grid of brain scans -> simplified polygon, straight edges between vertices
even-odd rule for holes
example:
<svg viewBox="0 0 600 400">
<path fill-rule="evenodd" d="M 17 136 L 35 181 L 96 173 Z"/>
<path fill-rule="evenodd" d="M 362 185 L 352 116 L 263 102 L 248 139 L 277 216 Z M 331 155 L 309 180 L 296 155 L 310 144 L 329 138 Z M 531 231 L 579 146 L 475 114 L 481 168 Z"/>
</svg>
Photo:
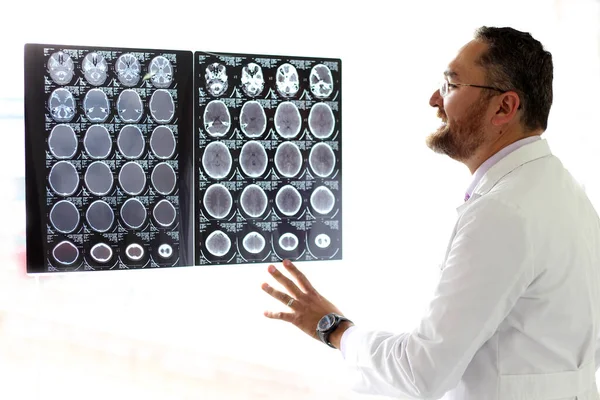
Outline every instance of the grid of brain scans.
<svg viewBox="0 0 600 400">
<path fill-rule="evenodd" d="M 341 60 L 294 57 L 196 52 L 194 56 L 196 96 L 195 118 L 197 134 L 196 155 L 196 223 L 195 250 L 196 264 L 234 264 L 256 262 L 273 262 L 287 258 L 300 261 L 342 259 L 341 182 Z"/>
<path fill-rule="evenodd" d="M 341 60 L 337 59 L 67 45 L 25 44 L 25 140 L 28 273 L 157 269 L 170 267 L 275 262 L 285 259 L 299 261 L 342 259 L 342 147 Z"/>
<path fill-rule="evenodd" d="M 27 248 L 28 272 L 54 272 L 106 270 L 180 266 L 192 262 L 184 234 L 187 205 L 185 169 L 182 144 L 192 134 L 191 115 L 185 108 L 192 100 L 190 87 L 192 83 L 191 52 L 132 49 L 100 48 L 27 44 L 25 50 L 26 141 Z"/>
</svg>

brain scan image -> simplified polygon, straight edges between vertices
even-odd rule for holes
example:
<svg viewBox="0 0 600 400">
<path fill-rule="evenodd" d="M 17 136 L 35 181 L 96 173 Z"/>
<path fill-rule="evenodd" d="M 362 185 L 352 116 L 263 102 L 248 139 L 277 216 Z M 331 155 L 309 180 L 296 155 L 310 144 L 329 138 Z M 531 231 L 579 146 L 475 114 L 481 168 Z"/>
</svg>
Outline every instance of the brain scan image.
<svg viewBox="0 0 600 400">
<path fill-rule="evenodd" d="M 110 107 L 108 98 L 106 94 L 100 89 L 92 89 L 86 93 L 83 104 L 85 114 L 89 121 L 95 123 L 101 123 L 106 121 L 109 115 L 110 111 Z"/>
<path fill-rule="evenodd" d="M 101 54 L 94 52 L 89 52 L 84 58 L 82 62 L 82 69 L 84 73 L 84 76 L 88 83 L 94 86 L 99 86 L 104 84 L 106 80 L 107 76 L 108 69 L 108 65 L 105 59 Z"/>
<path fill-rule="evenodd" d="M 209 253 L 217 257 L 221 257 L 225 255 L 230 251 L 231 245 L 231 241 L 228 235 L 220 230 L 216 230 L 209 234 L 205 242 L 205 246 Z"/>
<path fill-rule="evenodd" d="M 138 84 L 141 76 L 141 65 L 139 61 L 136 56 L 130 53 L 127 53 L 120 56 L 116 61 L 115 68 L 119 82 L 127 87 L 132 87 Z"/>
<path fill-rule="evenodd" d="M 280 212 L 287 216 L 292 216 L 298 213 L 302 205 L 302 197 L 298 190 L 293 186 L 288 184 L 279 189 L 276 195 L 275 200 L 276 205 Z"/>
<path fill-rule="evenodd" d="M 74 64 L 72 59 L 69 54 L 62 51 L 59 51 L 52 54 L 48 60 L 47 65 L 47 69 L 52 80 L 56 83 L 60 85 L 65 85 L 71 82 L 74 75 Z"/>
<path fill-rule="evenodd" d="M 113 186 L 113 175 L 111 170 L 108 165 L 101 161 L 95 161 L 88 166 L 85 173 L 84 178 L 85 185 L 91 193 L 97 196 L 103 196 L 109 193 Z"/>
<path fill-rule="evenodd" d="M 134 125 L 126 125 L 121 129 L 117 139 L 117 145 L 121 154 L 126 158 L 131 159 L 138 159 L 143 154 L 145 147 L 145 140 L 139 128 Z"/>
<path fill-rule="evenodd" d="M 126 194 L 133 195 L 138 195 L 144 190 L 146 183 L 146 175 L 140 164 L 134 161 L 130 161 L 123 165 L 120 170 L 118 179 L 121 187 Z"/>
<path fill-rule="evenodd" d="M 220 137 L 224 136 L 229 132 L 231 124 L 231 117 L 227 107 L 221 100 L 213 100 L 207 104 L 203 114 L 204 127 L 208 134 L 214 137 Z"/>
<path fill-rule="evenodd" d="M 264 238 L 260 233 L 256 232 L 249 232 L 243 239 L 242 243 L 245 250 L 253 254 L 257 254 L 263 251 L 265 247 L 266 242 Z"/>
<path fill-rule="evenodd" d="M 99 263 L 104 263 L 108 262 L 112 258 L 113 254 L 111 247 L 104 243 L 96 243 L 91 249 L 90 254 L 93 260 Z"/>
<path fill-rule="evenodd" d="M 165 162 L 163 162 L 156 165 L 152 171 L 151 178 L 152 185 L 158 193 L 165 195 L 171 194 L 175 188 L 177 177 L 175 172 L 172 166 Z"/>
<path fill-rule="evenodd" d="M 110 205 L 102 200 L 96 200 L 89 206 L 86 212 L 86 220 L 90 228 L 95 231 L 100 232 L 105 232 L 109 230 L 112 226 L 114 221 L 114 213 Z"/>
<path fill-rule="evenodd" d="M 245 213 L 251 217 L 256 218 L 261 217 L 265 212 L 267 208 L 268 202 L 268 198 L 264 190 L 259 186 L 255 184 L 250 184 L 244 188 L 240 197 L 240 203 L 241 207 Z"/>
<path fill-rule="evenodd" d="M 318 186 L 312 193 L 310 199 L 310 203 L 314 210 L 320 214 L 326 215 L 332 211 L 335 204 L 335 197 L 331 190 L 325 186 Z"/>
<path fill-rule="evenodd" d="M 176 210 L 172 203 L 168 200 L 162 199 L 154 206 L 153 213 L 154 218 L 158 224 L 162 226 L 167 227 L 171 225 L 175 222 L 176 216 Z"/>
<path fill-rule="evenodd" d="M 332 94 L 333 90 L 333 79 L 331 71 L 325 64 L 319 64 L 312 67 L 309 79 L 310 83 L 310 89 L 314 96 L 320 99 L 327 98 Z"/>
<path fill-rule="evenodd" d="M 168 59 L 163 56 L 157 56 L 151 60 L 149 67 L 149 71 L 151 76 L 151 81 L 154 86 L 158 88 L 167 88 L 171 85 L 173 77 L 173 69 L 171 63 Z"/>
<path fill-rule="evenodd" d="M 330 107 L 325 103 L 317 103 L 311 108 L 308 119 L 309 130 L 316 138 L 323 139 L 327 138 L 332 135 L 335 125 L 335 117 Z"/>
<path fill-rule="evenodd" d="M 233 160 L 228 148 L 223 143 L 216 141 L 208 144 L 205 149 L 202 158 L 202 165 L 206 173 L 213 179 L 224 179 L 229 173 L 231 171 Z"/>
<path fill-rule="evenodd" d="M 247 101 L 242 107 L 240 114 L 240 128 L 245 135 L 250 138 L 256 138 L 261 136 L 265 132 L 267 124 L 267 118 L 263 107 L 256 101 Z"/>
<path fill-rule="evenodd" d="M 126 256 L 131 260 L 134 261 L 138 261 L 142 259 L 145 253 L 145 252 L 144 248 L 140 245 L 136 243 L 131 243 L 133 244 L 128 245 L 125 251 Z"/>
<path fill-rule="evenodd" d="M 162 159 L 168 159 L 172 157 L 176 149 L 176 141 L 173 132 L 169 127 L 163 126 L 157 126 L 153 131 L 150 138 L 150 147 L 153 153 L 157 158 Z"/>
<path fill-rule="evenodd" d="M 71 265 L 76 261 L 79 256 L 79 251 L 77 247 L 69 241 L 65 240 L 56 245 L 53 249 L 52 253 L 55 260 L 62 264 L 67 265 Z"/>
<path fill-rule="evenodd" d="M 291 102 L 281 102 L 276 110 L 274 120 L 276 131 L 282 137 L 287 139 L 294 138 L 299 134 L 302 125 L 300 112 L 295 104 Z"/>
<path fill-rule="evenodd" d="M 171 257 L 173 253 L 173 249 L 171 245 L 167 244 L 161 244 L 158 249 L 158 253 L 159 257 L 164 258 L 169 258 Z"/>
<path fill-rule="evenodd" d="M 90 157 L 94 159 L 102 159 L 107 158 L 112 150 L 112 140 L 109 133 L 105 127 L 101 125 L 92 125 L 87 130 L 83 142 L 85 150 Z"/>
<path fill-rule="evenodd" d="M 243 145 L 239 157 L 240 166 L 244 174 L 255 179 L 265 173 L 268 163 L 268 157 L 265 148 L 258 141 L 249 141 Z"/>
<path fill-rule="evenodd" d="M 139 95 L 135 90 L 131 89 L 127 89 L 122 91 L 118 98 L 117 103 L 117 108 L 118 114 L 122 121 L 126 123 L 136 123 L 140 121 L 142 117 L 143 113 L 143 104 L 141 99 Z"/>
<path fill-rule="evenodd" d="M 321 233 L 315 237 L 314 242 L 316 246 L 322 249 L 329 247 L 331 243 L 331 239 L 327 234 Z"/>
<path fill-rule="evenodd" d="M 57 194 L 61 196 L 71 196 L 76 192 L 79 186 L 79 181 L 80 179 L 77 171 L 73 164 L 68 161 L 59 161 L 52 166 L 48 177 L 48 181 L 51 189 Z"/>
<path fill-rule="evenodd" d="M 288 232 L 280 236 L 278 243 L 281 248 L 286 251 L 291 251 L 295 250 L 298 246 L 299 242 L 298 238 L 295 234 Z"/>
<path fill-rule="evenodd" d="M 139 229 L 143 225 L 146 220 L 147 214 L 146 209 L 142 203 L 136 198 L 130 198 L 125 201 L 121 207 L 120 212 L 121 219 L 125 224 L 128 227 L 132 229 Z"/>
<path fill-rule="evenodd" d="M 80 214 L 78 209 L 72 202 L 65 200 L 61 200 L 53 205 L 49 215 L 50 222 L 52 225 L 58 232 L 66 234 L 73 232 L 79 224 L 80 220 Z"/>
<path fill-rule="evenodd" d="M 278 146 L 275 155 L 274 160 L 277 170 L 282 176 L 290 178 L 295 176 L 300 172 L 303 161 L 301 152 L 297 145 L 291 142 L 284 142 Z"/>
<path fill-rule="evenodd" d="M 233 205 L 233 200 L 231 194 L 227 188 L 220 184 L 213 184 L 205 192 L 203 200 L 204 206 L 209 214 L 216 219 L 224 219 L 229 213 Z"/>
<path fill-rule="evenodd" d="M 73 96 L 70 91 L 64 88 L 58 88 L 53 91 L 50 96 L 48 102 L 49 111 L 53 119 L 58 122 L 69 122 L 75 117 L 75 101 Z"/>
<path fill-rule="evenodd" d="M 77 151 L 78 141 L 74 131 L 69 125 L 59 124 L 52 129 L 48 139 L 48 147 L 53 156 L 60 159 L 72 158 Z"/>
<path fill-rule="evenodd" d="M 251 97 L 255 97 L 261 94 L 264 89 L 265 83 L 261 66 L 255 63 L 249 63 L 242 68 L 242 75 L 241 77 L 242 89 L 247 96 Z"/>
<path fill-rule="evenodd" d="M 299 75 L 295 67 L 289 63 L 285 63 L 278 67 L 276 75 L 276 83 L 277 91 L 283 96 L 288 98 L 295 96 L 299 89 Z"/>
<path fill-rule="evenodd" d="M 206 88 L 209 94 L 215 97 L 218 97 L 224 94 L 228 87 L 228 78 L 226 68 L 224 64 L 218 63 L 213 63 L 206 67 L 205 71 L 205 75 Z"/>
<path fill-rule="evenodd" d="M 309 164 L 311 168 L 316 175 L 320 177 L 328 177 L 333 171 L 335 166 L 336 158 L 334 153 L 330 146 L 325 143 L 316 143 L 311 150 L 309 156 Z"/>
<path fill-rule="evenodd" d="M 174 116 L 175 112 L 175 104 L 172 96 L 170 92 L 164 89 L 157 89 L 152 95 L 149 104 L 150 112 L 152 117 L 157 123 L 162 124 L 170 123 Z"/>
</svg>

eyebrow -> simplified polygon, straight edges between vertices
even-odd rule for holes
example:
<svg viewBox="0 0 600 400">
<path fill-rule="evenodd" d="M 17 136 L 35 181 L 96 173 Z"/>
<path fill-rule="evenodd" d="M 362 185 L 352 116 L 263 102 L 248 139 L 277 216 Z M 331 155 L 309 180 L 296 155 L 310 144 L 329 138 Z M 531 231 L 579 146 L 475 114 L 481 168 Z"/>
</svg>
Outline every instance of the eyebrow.
<svg viewBox="0 0 600 400">
<path fill-rule="evenodd" d="M 453 78 L 458 78 L 458 73 L 452 70 L 447 70 L 445 71 L 444 72 L 444 76 L 448 78 L 448 77 Z"/>
</svg>

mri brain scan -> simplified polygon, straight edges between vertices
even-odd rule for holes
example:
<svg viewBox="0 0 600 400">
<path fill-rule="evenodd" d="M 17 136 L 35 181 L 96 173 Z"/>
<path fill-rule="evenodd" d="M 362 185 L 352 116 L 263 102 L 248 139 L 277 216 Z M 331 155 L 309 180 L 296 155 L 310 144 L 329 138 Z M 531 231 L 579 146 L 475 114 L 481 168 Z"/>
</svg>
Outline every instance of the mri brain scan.
<svg viewBox="0 0 600 400">
<path fill-rule="evenodd" d="M 206 89 L 211 96 L 218 97 L 223 95 L 228 88 L 228 80 L 227 71 L 225 65 L 218 63 L 214 63 L 206 67 L 205 72 Z"/>
<path fill-rule="evenodd" d="M 82 64 L 82 69 L 84 73 L 84 76 L 88 83 L 94 86 L 98 86 L 102 85 L 106 82 L 108 70 L 108 65 L 105 58 L 100 54 L 96 52 L 89 52 L 84 58 Z"/>
<path fill-rule="evenodd" d="M 74 75 L 74 64 L 72 59 L 70 55 L 62 51 L 59 51 L 52 54 L 49 59 L 47 65 L 47 69 L 52 80 L 56 83 L 60 85 L 65 85 L 71 82 Z"/>
<path fill-rule="evenodd" d="M 242 88 L 245 94 L 251 97 L 255 97 L 259 95 L 263 92 L 265 84 L 264 78 L 261 66 L 255 63 L 251 62 L 243 67 L 242 72 L 241 80 Z"/>
</svg>

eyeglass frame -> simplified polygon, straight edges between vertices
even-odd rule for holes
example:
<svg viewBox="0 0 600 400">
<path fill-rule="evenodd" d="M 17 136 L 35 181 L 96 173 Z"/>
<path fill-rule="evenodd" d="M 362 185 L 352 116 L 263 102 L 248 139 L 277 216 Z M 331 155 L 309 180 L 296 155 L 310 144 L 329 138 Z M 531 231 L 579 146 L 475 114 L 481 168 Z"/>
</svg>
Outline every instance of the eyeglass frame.
<svg viewBox="0 0 600 400">
<path fill-rule="evenodd" d="M 494 87 L 481 85 L 461 83 L 449 83 L 448 79 L 444 79 L 441 83 L 439 90 L 440 94 L 444 99 L 449 92 L 450 85 L 457 86 L 463 86 L 480 88 L 493 90 L 503 93 L 505 93 L 511 90 L 505 90 Z M 523 108 L 520 103 L 518 109 Z"/>
</svg>

